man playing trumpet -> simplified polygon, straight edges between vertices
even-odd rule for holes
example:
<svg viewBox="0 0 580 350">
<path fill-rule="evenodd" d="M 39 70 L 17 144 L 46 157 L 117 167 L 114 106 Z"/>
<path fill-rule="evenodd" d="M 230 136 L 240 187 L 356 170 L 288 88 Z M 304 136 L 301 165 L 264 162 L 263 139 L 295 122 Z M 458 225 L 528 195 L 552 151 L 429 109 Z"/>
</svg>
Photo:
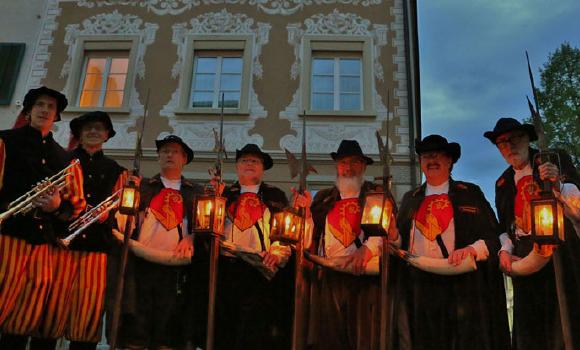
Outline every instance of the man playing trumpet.
<svg viewBox="0 0 580 350">
<path fill-rule="evenodd" d="M 0 244 L 0 330 L 2 334 L 0 341 L 0 349 L 24 349 L 27 342 L 27 336 L 37 329 L 52 284 L 54 263 L 52 259 L 57 236 L 66 227 L 67 221 L 77 216 L 84 209 L 85 203 L 82 187 L 82 175 L 78 166 L 73 166 L 62 172 L 66 178 L 61 189 L 50 185 L 26 205 L 30 210 L 26 212 L 14 213 L 1 223 Z M 53 123 L 60 120 L 60 113 L 67 107 L 67 99 L 63 94 L 45 87 L 29 90 L 24 99 L 22 113 L 26 115 L 27 125 L 17 129 L 0 131 L 0 204 L 2 211 L 7 210 L 9 204 L 29 191 L 31 195 L 41 189 L 37 187 L 33 191 L 29 190 L 44 179 L 53 175 L 67 167 L 71 158 L 61 146 L 53 139 L 51 131 Z"/>
</svg>

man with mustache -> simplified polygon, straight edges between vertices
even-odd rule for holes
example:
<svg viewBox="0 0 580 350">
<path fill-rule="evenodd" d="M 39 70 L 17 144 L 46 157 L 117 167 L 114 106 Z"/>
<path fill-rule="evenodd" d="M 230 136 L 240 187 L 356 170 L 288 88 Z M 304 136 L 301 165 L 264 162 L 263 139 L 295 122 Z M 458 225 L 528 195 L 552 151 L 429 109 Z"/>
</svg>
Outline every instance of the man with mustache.
<svg viewBox="0 0 580 350">
<path fill-rule="evenodd" d="M 532 162 L 538 151 L 530 146 L 530 142 L 538 139 L 534 126 L 530 124 L 522 124 L 514 118 L 499 118 L 493 130 L 485 132 L 484 136 L 494 144 L 509 166 L 497 180 L 495 201 L 499 219 L 502 247 L 499 255 L 501 268 L 508 276 L 512 271 L 512 262 L 528 255 L 533 249 L 548 257 L 551 253 L 533 243 L 531 236 L 531 211 L 530 200 L 539 193 L 542 181 L 548 180 L 556 184 L 555 190 L 560 198 L 572 206 L 580 200 L 580 177 L 571 160 L 570 156 L 561 150 L 557 151 L 560 160 L 561 172 L 555 164 L 549 163 L 540 164 Z M 551 260 L 537 272 L 526 276 L 513 277 L 514 303 L 513 345 L 515 349 L 563 349 L 563 339 L 555 281 L 554 267 Z M 562 261 L 562 276 L 568 303 L 568 313 L 573 341 L 576 347 L 580 346 L 580 255 L 580 240 L 574 232 L 573 223 L 566 217 L 564 224 L 566 242 L 557 247 Z"/>
<path fill-rule="evenodd" d="M 400 265 L 398 282 L 399 314 L 407 316 L 408 327 L 400 327 L 399 332 L 409 341 L 412 349 L 509 349 L 509 333 L 503 279 L 497 267 L 497 255 L 500 245 L 497 235 L 497 221 L 491 208 L 479 187 L 473 184 L 452 179 L 451 172 L 461 153 L 460 144 L 451 142 L 439 135 L 430 135 L 421 140 L 415 140 L 415 146 L 426 183 L 404 195 L 397 219 L 399 231 L 402 237 L 402 248 L 416 255 L 447 260 L 450 266 L 459 265 L 465 259 L 473 259 L 477 264 L 477 270 L 455 275 L 441 275 L 425 271 L 409 265 Z"/>
<path fill-rule="evenodd" d="M 364 196 L 370 191 L 380 190 L 380 187 L 364 180 L 364 176 L 367 166 L 373 163 L 372 159 L 364 155 L 358 142 L 354 140 L 343 140 L 336 151 L 330 154 L 335 163 L 337 175 L 335 186 L 318 191 L 311 205 L 313 224 L 312 244 L 308 249 L 313 253 L 327 258 L 346 257 L 345 267 L 351 266 L 352 274 L 326 269 L 320 271 L 319 278 L 313 282 L 318 299 L 311 303 L 314 310 L 314 319 L 310 320 L 311 328 L 311 339 L 314 349 L 378 349 L 379 336 L 379 285 L 377 276 L 363 276 L 366 266 L 372 257 L 380 255 L 382 244 L 382 237 L 366 237 L 360 226 Z M 389 230 L 390 241 L 395 242 L 398 238 L 398 233 L 393 223 Z"/>
<path fill-rule="evenodd" d="M 226 188 L 223 194 L 227 199 L 227 216 L 223 239 L 239 246 L 261 252 L 263 264 L 274 269 L 281 269 L 270 281 L 254 267 L 222 249 L 220 257 L 216 309 L 216 330 L 215 343 L 217 349 L 276 349 L 289 347 L 292 286 L 287 284 L 289 278 L 293 278 L 291 271 L 293 267 L 287 265 L 291 252 L 289 246 L 283 246 L 278 242 L 270 242 L 270 219 L 273 214 L 283 209 L 289 204 L 284 191 L 263 181 L 265 171 L 272 168 L 273 161 L 270 155 L 264 152 L 256 144 L 248 144 L 236 151 L 235 169 L 239 180 Z"/>
<path fill-rule="evenodd" d="M 51 288 L 55 288 L 53 272 L 56 262 L 55 251 L 58 240 L 65 232 L 69 221 L 75 218 L 85 207 L 82 185 L 82 173 L 77 165 L 70 170 L 64 188 L 59 191 L 52 189 L 39 196 L 32 202 L 33 208 L 30 212 L 12 216 L 1 223 L 0 238 L 0 334 L 0 349 L 25 349 L 29 336 L 37 330 L 44 310 L 47 306 L 47 298 Z M 29 90 L 24 99 L 22 113 L 26 119 L 26 124 L 20 128 L 0 131 L 0 205 L 2 213 L 6 210 L 9 203 L 26 193 L 39 182 L 57 173 L 69 165 L 71 158 L 61 146 L 53 139 L 51 131 L 54 122 L 60 121 L 60 114 L 66 107 L 68 102 L 65 96 L 57 91 L 44 87 Z M 31 349 L 42 349 L 42 343 L 32 342 Z"/>
</svg>

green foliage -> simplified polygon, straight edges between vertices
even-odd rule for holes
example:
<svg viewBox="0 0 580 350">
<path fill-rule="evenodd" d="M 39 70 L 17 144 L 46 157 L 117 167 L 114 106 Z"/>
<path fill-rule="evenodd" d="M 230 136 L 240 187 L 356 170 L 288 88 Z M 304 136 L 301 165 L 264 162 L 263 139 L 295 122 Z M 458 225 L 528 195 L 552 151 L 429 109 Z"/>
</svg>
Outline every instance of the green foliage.
<svg viewBox="0 0 580 350">
<path fill-rule="evenodd" d="M 572 46 L 566 42 L 561 45 L 557 50 L 550 54 L 548 60 L 540 70 L 541 82 L 537 92 L 548 145 L 551 148 L 558 148 L 566 150 L 571 156 L 577 168 L 580 168 L 580 49 Z"/>
</svg>

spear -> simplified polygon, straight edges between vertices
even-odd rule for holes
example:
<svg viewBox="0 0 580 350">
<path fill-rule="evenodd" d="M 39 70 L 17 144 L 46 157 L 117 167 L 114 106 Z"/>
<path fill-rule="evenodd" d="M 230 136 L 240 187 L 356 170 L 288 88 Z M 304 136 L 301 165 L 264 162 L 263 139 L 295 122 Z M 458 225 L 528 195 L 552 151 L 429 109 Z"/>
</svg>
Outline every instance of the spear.
<svg viewBox="0 0 580 350">
<path fill-rule="evenodd" d="M 111 326 L 110 343 L 109 349 L 116 349 L 118 335 L 118 331 L 122 308 L 122 303 L 125 280 L 125 274 L 128 256 L 129 245 L 134 216 L 132 215 L 127 215 L 127 219 L 125 223 L 123 244 L 121 254 L 121 261 L 118 272 L 113 314 Z M 142 155 L 142 139 L 145 128 L 145 123 L 147 115 L 149 102 L 150 89 L 148 88 L 145 101 L 143 117 L 141 125 L 137 135 L 134 157 L 132 173 L 133 176 L 139 176 L 140 170 L 140 163 Z M 134 184 L 133 180 L 130 180 L 130 183 Z"/>
<path fill-rule="evenodd" d="M 553 263 L 558 301 L 560 318 L 564 345 L 565 350 L 570 350 L 574 349 L 573 340 L 570 327 L 570 322 L 568 313 L 567 298 L 563 279 L 562 266 L 562 262 L 560 254 L 560 250 L 556 249 L 553 254 Z M 526 51 L 527 66 L 532 89 L 535 107 L 535 109 L 527 95 L 526 97 L 531 114 L 534 126 L 538 135 L 538 144 L 540 151 L 539 155 L 541 160 L 547 159 L 542 157 L 542 155 L 548 156 L 546 138 L 542 120 L 539 111 L 539 107 L 535 85 L 529 59 L 528 52 Z M 548 179 L 543 182 L 543 192 L 552 193 L 552 185 Z"/>
</svg>

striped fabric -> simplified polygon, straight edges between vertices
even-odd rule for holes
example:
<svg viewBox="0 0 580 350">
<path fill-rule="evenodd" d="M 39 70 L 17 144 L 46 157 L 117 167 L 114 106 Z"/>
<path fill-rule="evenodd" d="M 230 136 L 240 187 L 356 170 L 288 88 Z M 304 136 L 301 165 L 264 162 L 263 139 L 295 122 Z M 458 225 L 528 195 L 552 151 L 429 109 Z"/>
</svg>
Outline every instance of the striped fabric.
<svg viewBox="0 0 580 350">
<path fill-rule="evenodd" d="M 72 287 L 74 282 L 78 275 L 78 260 L 75 256 L 75 252 L 59 248 L 54 248 L 52 256 L 53 272 L 53 283 L 48 295 L 48 298 L 38 330 L 39 336 L 43 338 L 50 338 L 55 339 L 63 336 L 70 316 L 72 293 Z"/>
<path fill-rule="evenodd" d="M 72 341 L 93 342 L 98 342 L 101 337 L 101 323 L 104 310 L 106 282 L 107 258 L 106 253 L 92 252 L 75 252 L 77 258 L 79 262 L 78 276 L 73 286 L 71 307 L 70 322 L 66 334 L 67 338 Z"/>
<path fill-rule="evenodd" d="M 53 248 L 47 244 L 33 246 L 20 239 L 8 236 L 0 235 L 0 328 L 4 333 L 25 335 L 30 334 L 36 329 L 39 324 L 48 293 L 53 273 L 51 257 Z"/>
<path fill-rule="evenodd" d="M 128 170 L 124 170 L 123 172 L 119 174 L 119 175 L 112 191 L 114 193 L 120 189 L 122 189 L 126 183 L 130 175 Z"/>
<path fill-rule="evenodd" d="M 77 165 L 68 170 L 68 173 L 72 175 L 67 177 L 66 185 L 62 191 L 61 191 L 63 200 L 69 200 L 73 207 L 73 211 L 71 219 L 75 218 L 80 215 L 86 206 L 86 201 L 84 197 L 83 174 L 80 162 Z"/>
<path fill-rule="evenodd" d="M 2 139 L 0 139 L 0 189 L 2 189 L 3 185 L 4 167 L 6 156 L 5 144 L 4 143 Z"/>
</svg>

